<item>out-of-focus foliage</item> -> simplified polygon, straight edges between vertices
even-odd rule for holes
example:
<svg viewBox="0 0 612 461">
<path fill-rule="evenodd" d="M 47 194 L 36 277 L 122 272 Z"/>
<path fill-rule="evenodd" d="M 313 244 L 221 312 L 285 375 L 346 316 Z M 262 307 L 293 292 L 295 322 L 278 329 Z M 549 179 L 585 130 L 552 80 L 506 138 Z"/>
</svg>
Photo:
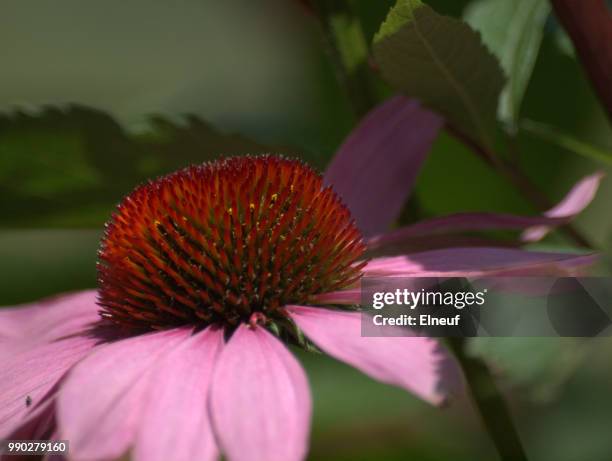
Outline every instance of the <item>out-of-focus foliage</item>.
<svg viewBox="0 0 612 461">
<path fill-rule="evenodd" d="M 13 305 L 33 301 L 59 293 L 94 287 L 96 283 L 96 257 L 99 241 L 102 235 L 102 228 L 96 229 L 34 229 L 4 230 L 0 231 L 0 278 L 1 282 L 0 299 L 2 305 Z"/>
<path fill-rule="evenodd" d="M 581 363 L 592 351 L 591 342 L 575 338 L 540 338 L 536 337 L 508 338 L 491 338 L 484 337 L 471 339 L 470 344 L 471 354 L 483 357 L 493 366 L 495 372 L 507 388 L 518 387 L 522 391 L 524 400 L 533 400 L 545 403 L 557 398 L 563 385 Z"/>
<path fill-rule="evenodd" d="M 507 81 L 500 98 L 498 112 L 499 119 L 507 124 L 511 129 L 515 130 L 520 111 L 521 103 L 532 73 L 538 54 L 544 30 L 544 25 L 550 11 L 550 6 L 548 0 L 519 0 L 510 2 L 503 0 L 478 0 L 470 5 L 464 16 L 466 21 L 475 29 L 481 32 L 483 41 L 498 58 L 507 77 Z"/>
<path fill-rule="evenodd" d="M 0 216 L 0 226 L 31 226 L 41 222 L 47 225 L 99 226 L 107 219 L 109 209 L 137 184 L 150 178 L 196 163 L 200 163 L 226 155 L 277 153 L 291 154 L 290 149 L 262 145 L 238 135 L 221 134 L 197 116 L 186 117 L 183 123 L 177 124 L 161 116 L 151 116 L 149 130 L 139 134 L 129 133 L 111 116 L 96 109 L 75 105 L 64 108 L 47 107 L 35 114 L 20 112 L 0 117 L 0 208 L 4 211 Z"/>
<path fill-rule="evenodd" d="M 585 142 L 565 133 L 554 127 L 545 123 L 537 122 L 527 119 L 522 119 L 520 125 L 521 129 L 563 149 L 580 155 L 586 158 L 607 164 L 612 164 L 612 148 L 608 149 L 602 148 L 591 143 Z"/>
</svg>

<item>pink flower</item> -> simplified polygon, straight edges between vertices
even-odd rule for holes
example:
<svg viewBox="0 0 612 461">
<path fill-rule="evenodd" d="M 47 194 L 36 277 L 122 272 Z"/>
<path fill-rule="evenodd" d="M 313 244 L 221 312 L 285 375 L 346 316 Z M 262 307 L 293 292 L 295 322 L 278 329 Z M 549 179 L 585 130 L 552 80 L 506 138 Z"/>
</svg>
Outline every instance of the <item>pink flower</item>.
<svg viewBox="0 0 612 461">
<path fill-rule="evenodd" d="M 361 231 L 368 235 L 383 231 L 396 215 L 440 126 L 440 119 L 401 97 L 382 105 L 365 119 L 340 151 L 324 180 L 335 184 L 352 211 L 348 211 L 332 189 L 322 187 L 321 178 L 299 162 L 267 157 L 232 159 L 185 170 L 140 187 L 123 201 L 109 224 L 100 252 L 99 288 L 0 311 L 0 369 L 0 438 L 62 438 L 70 440 L 71 460 L 114 460 L 129 451 L 135 460 L 166 460 L 217 459 L 222 452 L 228 460 L 296 461 L 306 457 L 311 413 L 311 398 L 305 373 L 284 343 L 307 346 L 313 343 L 322 351 L 380 381 L 405 389 L 436 405 L 461 386 L 457 365 L 434 339 L 413 337 L 366 338 L 360 336 L 360 314 L 350 309 L 359 302 L 358 279 L 363 275 L 450 275 L 571 273 L 590 263 L 593 257 L 493 248 L 450 248 L 364 261 Z M 556 225 L 569 217 L 561 217 L 516 218 L 523 227 Z M 588 199 L 569 197 L 585 206 Z M 363 180 L 363 172 L 368 172 L 372 185 Z M 399 157 L 398 146 L 410 149 Z M 386 161 L 371 161 L 375 153 Z"/>
</svg>

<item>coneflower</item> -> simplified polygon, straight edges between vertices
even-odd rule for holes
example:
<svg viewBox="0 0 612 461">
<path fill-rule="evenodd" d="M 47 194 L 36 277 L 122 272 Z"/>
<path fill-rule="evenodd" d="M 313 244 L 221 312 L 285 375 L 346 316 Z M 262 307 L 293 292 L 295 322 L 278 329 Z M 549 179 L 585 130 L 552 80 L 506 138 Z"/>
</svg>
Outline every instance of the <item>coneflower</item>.
<svg viewBox="0 0 612 461">
<path fill-rule="evenodd" d="M 71 460 L 113 460 L 128 453 L 136 460 L 215 460 L 222 454 L 229 460 L 291 461 L 304 459 L 307 452 L 311 412 L 311 397 L 305 373 L 286 345 L 317 349 L 351 365 L 379 381 L 399 386 L 434 404 L 440 404 L 460 382 L 458 368 L 435 339 L 418 337 L 361 337 L 359 279 L 365 275 L 413 276 L 562 272 L 590 263 L 589 257 L 495 248 L 461 248 L 436 250 L 404 256 L 364 259 L 366 244 L 349 211 L 332 187 L 324 186 L 322 177 L 300 161 L 271 156 L 231 158 L 188 168 L 140 186 L 123 200 L 107 225 L 99 253 L 98 289 L 66 295 L 32 305 L 0 310 L 0 437 L 69 439 Z M 389 105 L 369 117 L 394 114 Z M 366 121 L 369 134 L 374 122 Z"/>
</svg>

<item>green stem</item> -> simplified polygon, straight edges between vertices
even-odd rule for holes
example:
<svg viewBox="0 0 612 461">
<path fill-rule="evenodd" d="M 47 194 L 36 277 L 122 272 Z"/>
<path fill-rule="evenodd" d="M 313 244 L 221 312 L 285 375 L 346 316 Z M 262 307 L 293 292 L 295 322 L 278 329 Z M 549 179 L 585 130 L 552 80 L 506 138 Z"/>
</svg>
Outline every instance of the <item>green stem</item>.
<svg viewBox="0 0 612 461">
<path fill-rule="evenodd" d="M 475 406 L 483 421 L 485 428 L 493 442 L 501 459 L 505 461 L 528 461 L 526 455 L 504 399 L 500 392 L 488 367 L 482 360 L 468 355 L 465 351 L 465 340 L 461 338 L 448 338 L 449 344 L 463 370 Z"/>
<path fill-rule="evenodd" d="M 525 131 L 543 140 L 566 150 L 596 161 L 608 164 L 612 164 L 612 151 L 599 147 L 583 141 L 572 136 L 551 125 L 527 119 L 523 119 L 520 123 L 520 128 Z"/>
<path fill-rule="evenodd" d="M 369 54 L 367 44 L 359 18 L 354 14 L 347 0 L 311 0 L 310 4 L 321 22 L 324 40 L 331 60 L 335 68 L 337 78 L 347 93 L 351 105 L 356 115 L 359 119 L 377 103 L 371 87 L 369 66 L 368 62 Z"/>
</svg>

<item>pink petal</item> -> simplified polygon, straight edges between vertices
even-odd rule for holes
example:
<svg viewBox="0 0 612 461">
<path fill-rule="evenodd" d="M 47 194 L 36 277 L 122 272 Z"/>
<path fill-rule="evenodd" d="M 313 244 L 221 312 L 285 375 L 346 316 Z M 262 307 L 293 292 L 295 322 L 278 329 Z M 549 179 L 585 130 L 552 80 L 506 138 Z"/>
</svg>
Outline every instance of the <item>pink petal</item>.
<svg viewBox="0 0 612 461">
<path fill-rule="evenodd" d="M 551 228 L 567 223 L 584 209 L 593 200 L 604 173 L 596 173 L 585 178 L 575 185 L 563 200 L 554 208 L 540 216 L 522 216 L 507 214 L 480 212 L 459 213 L 428 219 L 396 230 L 371 237 L 367 242 L 369 250 L 377 250 L 392 245 L 400 245 L 416 240 L 420 237 L 432 238 L 432 234 L 442 235 L 467 231 L 482 231 L 500 229 L 522 230 L 528 229 L 523 235 L 523 240 L 533 241 L 542 238 Z"/>
<path fill-rule="evenodd" d="M 422 165 L 442 125 L 442 118 L 420 107 L 417 102 L 402 96 L 395 96 L 373 110 L 364 118 L 348 137 L 334 157 L 325 174 L 325 182 L 331 185 L 351 211 L 361 231 L 367 236 L 386 230 L 399 214 L 403 204 L 410 192 Z"/>
<path fill-rule="evenodd" d="M 0 309 L 0 361 L 4 357 L 13 355 L 41 343 L 48 342 L 79 331 L 99 320 L 98 309 L 96 302 L 96 291 L 92 290 L 63 295 L 24 305 Z"/>
<path fill-rule="evenodd" d="M 383 234 L 380 238 L 376 238 L 365 242 L 368 246 L 368 254 L 374 257 L 379 257 L 387 255 L 409 254 L 440 249 L 459 247 L 495 247 L 516 248 L 520 246 L 520 241 L 504 240 L 483 235 L 447 234 L 438 235 L 432 234 L 425 236 L 417 236 L 405 238 L 392 232 L 388 241 L 386 238 L 387 234 Z M 401 233 L 401 228 L 397 231 Z"/>
<path fill-rule="evenodd" d="M 157 362 L 167 353 L 191 335 L 189 329 L 174 329 L 162 332 L 142 335 L 108 344 L 100 347 L 71 370 L 59 392 L 57 404 L 59 437 L 70 441 L 70 449 L 71 457 L 80 460 L 116 459 L 126 453 L 134 439 L 142 419 L 142 414 L 148 399 L 155 397 L 148 394 L 150 379 Z"/>
<path fill-rule="evenodd" d="M 14 440 L 41 440 L 48 439 L 52 434 L 55 427 L 55 413 L 54 398 L 49 398 L 30 412 L 10 433 L 3 434 L 3 438 Z"/>
<path fill-rule="evenodd" d="M 47 402 L 59 381 L 69 369 L 94 347 L 96 342 L 94 338 L 77 336 L 54 342 L 40 345 L 4 359 L 1 364 L 2 374 L 0 381 L 0 438 L 23 424 L 25 419 Z M 26 400 L 29 395 L 31 404 L 27 405 Z"/>
<path fill-rule="evenodd" d="M 578 273 L 595 261 L 596 257 L 592 255 L 578 255 L 559 253 L 533 252 L 515 249 L 499 248 L 450 248 L 423 252 L 402 256 L 378 258 L 371 260 L 363 271 L 365 276 L 417 276 L 421 277 L 450 276 L 462 277 L 467 276 L 498 275 L 570 275 Z"/>
<path fill-rule="evenodd" d="M 244 325 L 237 329 L 222 352 L 215 370 L 211 392 L 211 412 L 218 440 L 224 453 L 230 461 L 291 461 L 302 460 L 306 456 L 311 412 L 311 400 L 308 383 L 303 369 L 286 347 L 263 328 L 252 329 Z"/>
<path fill-rule="evenodd" d="M 480 231 L 502 229 L 522 230 L 535 225 L 557 226 L 570 220 L 566 217 L 558 218 L 540 216 L 530 217 L 505 214 L 478 212 L 471 213 L 460 213 L 427 219 L 412 225 L 374 236 L 367 240 L 368 249 L 376 250 L 393 245 L 399 245 L 409 243 L 420 238 L 430 239 L 466 231 Z"/>
<path fill-rule="evenodd" d="M 361 314 L 357 312 L 336 311 L 322 308 L 298 306 L 286 306 L 298 326 L 317 346 L 330 355 L 358 369 L 369 376 L 382 382 L 404 388 L 425 400 L 434 404 L 441 404 L 451 392 L 459 389 L 461 385 L 460 373 L 456 364 L 434 339 L 423 337 L 361 337 Z"/>
<path fill-rule="evenodd" d="M 214 438 L 207 407 L 209 387 L 216 358 L 223 344 L 223 334 L 221 330 L 213 330 L 209 328 L 183 342 L 156 364 L 156 368 L 151 377 L 150 396 L 136 440 L 133 459 L 137 461 L 186 461 L 197 460 L 202 461 L 218 459 L 218 451 Z"/>
<path fill-rule="evenodd" d="M 584 178 L 575 185 L 559 204 L 544 213 L 545 216 L 551 219 L 559 218 L 569 220 L 580 213 L 588 206 L 595 196 L 601 181 L 605 175 L 601 171 Z M 522 236 L 522 240 L 532 242 L 540 240 L 550 231 L 552 226 L 550 224 L 542 223 L 545 224 L 526 230 Z"/>
<path fill-rule="evenodd" d="M 82 291 L 55 296 L 35 302 L 12 307 L 6 307 L 0 308 L 0 334 L 13 337 L 17 336 L 44 333 L 63 333 L 60 329 L 66 329 L 68 321 L 74 320 L 74 326 L 81 326 L 88 321 L 94 321 L 98 319 L 98 308 L 96 304 L 96 290 L 86 290 Z"/>
<path fill-rule="evenodd" d="M 361 298 L 361 292 L 360 288 L 352 288 L 348 289 L 331 292 L 324 293 L 314 296 L 314 304 L 327 304 L 350 305 L 356 304 L 360 302 Z"/>
<path fill-rule="evenodd" d="M 367 241 L 369 250 L 379 250 L 386 247 L 413 243 L 413 247 L 422 247 L 430 239 L 446 235 L 452 243 L 448 234 L 469 231 L 482 231 L 499 229 L 520 230 L 527 229 L 522 237 L 524 241 L 533 241 L 541 239 L 548 231 L 555 227 L 569 222 L 591 202 L 596 193 L 604 174 L 599 172 L 585 178 L 575 185 L 563 200 L 554 208 L 540 216 L 522 216 L 499 213 L 476 212 L 460 213 L 427 219 L 412 225 L 371 237 Z M 419 242 L 419 238 L 425 238 L 425 242 Z"/>
</svg>

